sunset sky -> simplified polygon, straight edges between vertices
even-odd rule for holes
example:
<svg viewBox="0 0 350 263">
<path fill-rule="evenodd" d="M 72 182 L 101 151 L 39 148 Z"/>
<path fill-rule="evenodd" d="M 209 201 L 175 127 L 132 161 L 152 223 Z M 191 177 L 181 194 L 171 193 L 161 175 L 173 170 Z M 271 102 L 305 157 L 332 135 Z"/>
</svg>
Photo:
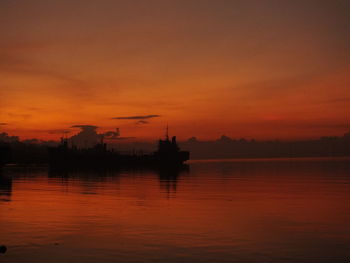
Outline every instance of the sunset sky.
<svg viewBox="0 0 350 263">
<path fill-rule="evenodd" d="M 120 127 L 122 136 L 135 137 L 140 140 L 155 139 L 164 134 L 164 127 L 169 124 L 171 133 L 183 139 L 195 136 L 200 139 L 214 139 L 224 134 L 233 138 L 280 139 L 312 138 L 327 135 L 341 135 L 350 129 L 350 1 L 333 0 L 325 1 L 231 0 L 140 1 L 94 0 L 0 0 L 0 130 L 23 138 L 58 139 L 64 130 L 71 129 L 73 134 L 80 129 L 69 127 L 83 125 L 96 125 L 102 132 Z"/>
</svg>

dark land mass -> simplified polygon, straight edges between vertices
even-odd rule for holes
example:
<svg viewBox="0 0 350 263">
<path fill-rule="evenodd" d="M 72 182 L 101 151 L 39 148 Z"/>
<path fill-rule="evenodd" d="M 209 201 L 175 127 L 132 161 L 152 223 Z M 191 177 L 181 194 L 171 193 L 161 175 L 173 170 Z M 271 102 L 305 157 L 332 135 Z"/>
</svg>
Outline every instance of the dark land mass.
<svg viewBox="0 0 350 263">
<path fill-rule="evenodd" d="M 276 140 L 272 141 L 261 141 L 241 139 L 232 139 L 226 136 L 222 136 L 220 139 L 213 141 L 199 141 L 195 138 L 192 138 L 180 144 L 185 149 L 190 151 L 193 159 L 205 159 L 236 158 L 283 158 L 306 157 L 341 157 L 350 156 L 350 132 L 341 137 L 323 137 L 319 139 L 294 141 L 280 141 Z"/>
<path fill-rule="evenodd" d="M 263 141 L 240 139 L 234 139 L 224 136 L 216 140 L 210 141 L 202 141 L 198 140 L 194 137 L 178 143 L 182 149 L 191 153 L 191 159 L 210 159 L 233 158 L 283 158 L 306 157 L 343 157 L 350 156 L 350 133 L 347 133 L 342 136 L 322 137 L 318 139 L 310 140 L 288 141 Z M 59 144 L 56 142 L 44 142 L 36 140 L 26 141 L 22 141 L 15 139 L 6 140 L 6 134 L 2 134 L 0 145 L 0 164 L 8 163 L 21 164 L 49 164 L 49 148 Z M 108 144 L 108 148 L 113 148 L 113 151 L 120 152 L 124 152 L 127 150 L 131 153 L 138 155 L 145 155 L 146 152 L 156 152 L 157 143 L 138 142 L 131 145 L 122 144 L 118 145 Z"/>
</svg>

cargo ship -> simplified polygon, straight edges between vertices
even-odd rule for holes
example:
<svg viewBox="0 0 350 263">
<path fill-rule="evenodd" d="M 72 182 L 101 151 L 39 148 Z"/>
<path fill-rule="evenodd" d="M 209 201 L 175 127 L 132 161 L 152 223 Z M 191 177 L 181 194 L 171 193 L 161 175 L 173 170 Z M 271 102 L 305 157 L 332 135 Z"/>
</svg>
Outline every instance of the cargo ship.
<svg viewBox="0 0 350 263">
<path fill-rule="evenodd" d="M 4 166 L 4 165 L 10 161 L 11 153 L 11 151 L 9 145 L 5 143 L 0 142 L 0 168 Z"/>
<path fill-rule="evenodd" d="M 166 134 L 166 138 L 158 141 L 158 148 L 155 152 L 147 154 L 138 154 L 134 153 L 130 154 L 123 154 L 113 149 L 108 149 L 107 144 L 103 142 L 103 136 L 101 142 L 90 148 L 78 148 L 73 145 L 69 146 L 68 139 L 61 138 L 61 143 L 56 147 L 49 147 L 49 165 L 53 168 L 90 168 L 129 167 L 163 167 L 180 166 L 190 158 L 190 152 L 180 150 L 174 135 L 170 141 L 168 134 Z"/>
</svg>

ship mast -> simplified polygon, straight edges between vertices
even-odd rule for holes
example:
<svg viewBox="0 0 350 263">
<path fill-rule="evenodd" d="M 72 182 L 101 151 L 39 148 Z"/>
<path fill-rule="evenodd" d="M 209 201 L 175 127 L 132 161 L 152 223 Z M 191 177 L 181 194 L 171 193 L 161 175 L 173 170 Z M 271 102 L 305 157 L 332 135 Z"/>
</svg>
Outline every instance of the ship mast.
<svg viewBox="0 0 350 263">
<path fill-rule="evenodd" d="M 166 130 L 166 135 L 165 133 L 166 140 L 169 140 L 169 135 L 168 131 L 169 131 L 168 125 L 167 123 Z"/>
</svg>

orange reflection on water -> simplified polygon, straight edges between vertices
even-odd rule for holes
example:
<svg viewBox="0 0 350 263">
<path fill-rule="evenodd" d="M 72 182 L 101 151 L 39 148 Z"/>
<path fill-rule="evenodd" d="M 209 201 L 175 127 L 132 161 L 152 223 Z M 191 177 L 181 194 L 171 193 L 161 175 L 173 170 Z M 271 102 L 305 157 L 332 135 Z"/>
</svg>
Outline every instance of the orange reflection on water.
<svg viewBox="0 0 350 263">
<path fill-rule="evenodd" d="M 0 228 L 3 242 L 10 248 L 6 258 L 10 263 L 27 258 L 38 260 L 49 257 L 55 262 L 66 260 L 82 260 L 90 262 L 110 261 L 117 258 L 123 262 L 151 261 L 184 262 L 227 262 L 234 258 L 242 262 L 260 262 L 270 260 L 292 262 L 301 262 L 328 257 L 339 261 L 350 258 L 350 254 L 345 247 L 350 244 L 350 191 L 349 162 L 266 162 L 207 162 L 191 164 L 190 171 L 170 176 L 154 171 L 141 171 L 114 173 L 87 173 L 49 174 L 45 171 L 37 172 L 5 172 L 4 176 L 11 178 L 10 201 L 0 203 Z M 3 186 L 0 194 L 5 191 Z"/>
</svg>

